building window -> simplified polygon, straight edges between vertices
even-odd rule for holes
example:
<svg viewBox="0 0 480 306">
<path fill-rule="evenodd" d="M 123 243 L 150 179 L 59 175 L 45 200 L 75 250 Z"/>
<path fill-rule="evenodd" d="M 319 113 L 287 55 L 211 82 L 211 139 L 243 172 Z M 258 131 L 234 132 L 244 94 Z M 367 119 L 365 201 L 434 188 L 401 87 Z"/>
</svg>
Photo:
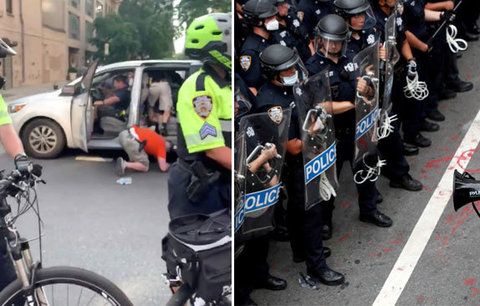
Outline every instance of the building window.
<svg viewBox="0 0 480 306">
<path fill-rule="evenodd" d="M 70 3 L 72 7 L 78 8 L 80 5 L 80 0 L 70 0 Z"/>
<path fill-rule="evenodd" d="M 75 39 L 79 40 L 80 38 L 80 22 L 79 17 L 74 14 L 70 13 L 69 14 L 69 36 L 71 39 Z"/>
<path fill-rule="evenodd" d="M 85 14 L 91 17 L 94 17 L 94 0 L 86 0 L 85 3 Z"/>
<path fill-rule="evenodd" d="M 86 25 L 85 29 L 86 33 L 85 34 L 86 38 L 86 42 L 89 43 L 90 43 L 90 41 L 94 36 L 94 28 L 92 23 L 87 21 L 85 24 Z"/>
<path fill-rule="evenodd" d="M 9 14 L 13 14 L 13 7 L 12 0 L 6 0 L 6 12 Z"/>
</svg>

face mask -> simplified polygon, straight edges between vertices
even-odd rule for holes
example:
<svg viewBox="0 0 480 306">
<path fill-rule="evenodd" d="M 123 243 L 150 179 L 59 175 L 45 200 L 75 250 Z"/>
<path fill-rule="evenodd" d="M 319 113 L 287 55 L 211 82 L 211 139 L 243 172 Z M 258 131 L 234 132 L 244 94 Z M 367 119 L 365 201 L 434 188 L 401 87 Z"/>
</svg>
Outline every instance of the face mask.
<svg viewBox="0 0 480 306">
<path fill-rule="evenodd" d="M 298 71 L 296 71 L 294 72 L 296 73 L 291 76 L 285 77 L 281 77 L 283 85 L 286 86 L 292 86 L 298 83 Z"/>
<path fill-rule="evenodd" d="M 130 78 L 128 81 L 128 85 L 131 87 L 133 84 L 133 78 Z"/>
<path fill-rule="evenodd" d="M 279 29 L 279 23 L 277 19 L 274 19 L 268 23 L 265 24 L 265 27 L 267 31 L 275 31 Z"/>
</svg>

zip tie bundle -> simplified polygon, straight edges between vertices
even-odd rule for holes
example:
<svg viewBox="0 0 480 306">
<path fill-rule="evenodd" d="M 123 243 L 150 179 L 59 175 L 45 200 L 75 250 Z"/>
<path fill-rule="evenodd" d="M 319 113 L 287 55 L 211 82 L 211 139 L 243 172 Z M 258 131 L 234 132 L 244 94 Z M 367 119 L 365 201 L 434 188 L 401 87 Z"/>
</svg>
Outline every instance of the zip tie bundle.
<svg viewBox="0 0 480 306">
<path fill-rule="evenodd" d="M 391 116 L 388 116 L 388 113 L 385 113 L 384 119 L 380 126 L 377 129 L 377 136 L 378 140 L 380 140 L 386 138 L 394 131 L 394 126 L 393 128 L 392 123 L 397 120 L 398 120 L 397 115 L 395 114 Z"/>
<path fill-rule="evenodd" d="M 372 182 L 376 181 L 380 175 L 382 166 L 386 165 L 386 160 L 381 160 L 378 156 L 378 159 L 377 164 L 373 167 L 369 166 L 365 161 L 365 156 L 364 154 L 363 161 L 363 162 L 367 170 L 363 170 L 363 169 L 356 172 L 354 176 L 354 180 L 356 184 L 362 184 L 369 180 Z"/>
<path fill-rule="evenodd" d="M 446 32 L 446 40 L 449 46 L 450 50 L 454 53 L 458 53 L 458 51 L 464 51 L 468 48 L 468 44 L 465 40 L 460 38 L 456 38 L 458 31 L 455 25 L 450 24 L 447 29 Z"/>
<path fill-rule="evenodd" d="M 329 201 L 332 195 L 335 197 L 337 196 L 335 190 L 329 181 L 325 173 L 322 173 L 320 177 L 320 183 L 319 181 L 320 189 L 320 198 L 324 201 Z"/>
<path fill-rule="evenodd" d="M 410 62 L 406 79 L 407 84 L 404 88 L 404 93 L 406 98 L 412 98 L 421 101 L 427 98 L 429 94 L 429 90 L 428 90 L 426 82 L 422 81 L 419 81 L 418 72 L 416 69 L 417 66 L 415 62 Z"/>
</svg>

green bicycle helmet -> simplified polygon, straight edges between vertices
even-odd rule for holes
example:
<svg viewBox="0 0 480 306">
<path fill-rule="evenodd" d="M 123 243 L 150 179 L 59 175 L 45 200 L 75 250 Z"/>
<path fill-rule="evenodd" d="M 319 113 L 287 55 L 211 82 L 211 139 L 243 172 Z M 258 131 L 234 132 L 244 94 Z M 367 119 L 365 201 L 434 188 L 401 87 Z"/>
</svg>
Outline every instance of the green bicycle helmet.
<svg viewBox="0 0 480 306">
<path fill-rule="evenodd" d="M 191 58 L 206 61 L 214 61 L 220 64 L 230 71 L 231 67 L 231 15 L 226 13 L 212 13 L 194 19 L 187 29 L 186 34 L 185 54 Z"/>
</svg>

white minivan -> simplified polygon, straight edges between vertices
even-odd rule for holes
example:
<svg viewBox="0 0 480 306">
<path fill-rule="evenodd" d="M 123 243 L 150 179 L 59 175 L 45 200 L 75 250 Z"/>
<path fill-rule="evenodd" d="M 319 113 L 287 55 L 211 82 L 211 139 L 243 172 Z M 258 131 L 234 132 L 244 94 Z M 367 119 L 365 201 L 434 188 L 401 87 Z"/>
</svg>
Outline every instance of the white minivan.
<svg viewBox="0 0 480 306">
<path fill-rule="evenodd" d="M 189 60 L 139 60 L 122 62 L 97 67 L 96 61 L 91 65 L 81 78 L 75 80 L 56 91 L 24 97 L 8 103 L 8 109 L 15 128 L 21 138 L 27 154 L 35 158 L 55 158 L 62 152 L 65 147 L 78 148 L 88 152 L 88 149 L 121 149 L 118 139 L 118 132 L 134 124 L 143 124 L 145 117 L 145 99 L 148 94 L 149 75 L 153 72 L 161 70 L 169 76 L 168 80 L 172 90 L 173 100 L 175 106 L 177 92 L 183 81 L 191 74 L 201 67 L 201 62 Z M 94 120 L 93 101 L 104 99 L 104 84 L 113 83 L 113 79 L 121 74 L 134 80 L 130 83 L 131 101 L 124 122 L 120 121 L 114 130 L 98 133 L 94 131 Z M 167 128 L 167 138 L 176 142 L 176 120 L 174 111 Z"/>
</svg>

